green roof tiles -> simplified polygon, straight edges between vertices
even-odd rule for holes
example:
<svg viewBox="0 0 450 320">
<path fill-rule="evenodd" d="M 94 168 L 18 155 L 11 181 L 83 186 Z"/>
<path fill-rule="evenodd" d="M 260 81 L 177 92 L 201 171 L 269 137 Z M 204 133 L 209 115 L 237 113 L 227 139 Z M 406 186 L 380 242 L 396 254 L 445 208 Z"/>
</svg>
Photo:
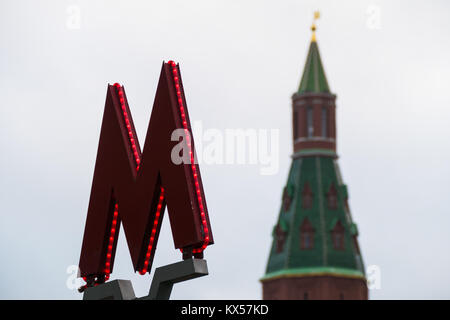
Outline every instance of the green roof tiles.
<svg viewBox="0 0 450 320">
<path fill-rule="evenodd" d="M 327 268 L 329 273 L 331 269 L 338 270 L 345 270 L 351 274 L 363 277 L 364 273 L 362 258 L 355 244 L 357 233 L 356 225 L 351 220 L 350 214 L 346 205 L 347 192 L 340 180 L 339 167 L 335 164 L 337 160 L 332 157 L 320 156 L 312 156 L 308 157 L 300 157 L 293 160 L 290 171 L 287 184 L 293 192 L 288 206 L 282 204 L 277 224 L 286 233 L 281 241 L 274 231 L 272 246 L 264 279 L 285 274 L 293 274 L 310 273 L 312 268 Z M 306 218 L 312 226 L 313 230 L 312 248 L 304 249 L 301 245 L 301 228 Z M 335 249 L 335 243 L 333 239 L 333 229 L 338 226 L 342 226 L 343 248 Z M 305 199 L 304 191 L 307 184 L 313 196 L 309 206 L 302 203 Z M 330 207 L 329 196 L 331 188 L 335 190 L 336 195 L 336 207 Z M 278 249 L 279 242 L 283 241 L 282 250 Z"/>
<path fill-rule="evenodd" d="M 298 93 L 304 93 L 308 92 L 317 93 L 330 93 L 330 91 L 323 66 L 321 60 L 319 51 L 318 46 L 316 41 L 312 41 L 309 50 L 306 62 L 298 91 Z"/>
</svg>

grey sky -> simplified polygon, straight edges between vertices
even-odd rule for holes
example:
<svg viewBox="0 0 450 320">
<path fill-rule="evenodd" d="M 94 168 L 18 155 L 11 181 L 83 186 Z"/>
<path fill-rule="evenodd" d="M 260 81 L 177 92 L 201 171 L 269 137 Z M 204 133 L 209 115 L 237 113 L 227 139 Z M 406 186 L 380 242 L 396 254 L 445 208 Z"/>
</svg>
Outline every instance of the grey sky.
<svg viewBox="0 0 450 320">
<path fill-rule="evenodd" d="M 322 16 L 318 23 L 318 42 L 331 91 L 337 94 L 337 118 L 338 150 L 343 178 L 349 189 L 351 210 L 360 231 L 360 243 L 366 265 L 379 265 L 381 269 L 381 289 L 369 292 L 372 299 L 450 298 L 449 210 L 450 180 L 450 112 L 449 77 L 450 35 L 449 2 L 440 1 L 151 1 L 8 1 L 0 4 L 0 245 L 0 298 L 80 299 L 79 293 L 66 287 L 66 268 L 78 262 L 107 85 L 116 82 L 124 83 L 140 140 L 145 136 L 162 61 L 172 59 L 180 63 L 191 120 L 202 120 L 205 128 L 251 128 L 280 129 L 280 171 L 274 176 L 261 176 L 257 166 L 203 165 L 201 169 L 216 244 L 205 250 L 211 276 L 177 285 L 172 298 L 217 299 L 235 298 L 258 299 L 262 296 L 259 278 L 263 275 L 271 241 L 271 232 L 279 210 L 282 189 L 287 177 L 292 146 L 290 96 L 297 88 L 308 49 L 313 11 L 319 8 Z M 151 278 L 134 275 L 125 239 L 121 233 L 113 278 L 132 279 L 137 295 L 145 295 Z M 173 249 L 168 220 L 164 220 L 155 266 L 181 260 L 180 253 Z M 77 5 L 81 13 L 80 29 L 67 28 L 67 7 Z M 372 24 L 371 5 L 381 10 L 379 24 Z"/>
</svg>

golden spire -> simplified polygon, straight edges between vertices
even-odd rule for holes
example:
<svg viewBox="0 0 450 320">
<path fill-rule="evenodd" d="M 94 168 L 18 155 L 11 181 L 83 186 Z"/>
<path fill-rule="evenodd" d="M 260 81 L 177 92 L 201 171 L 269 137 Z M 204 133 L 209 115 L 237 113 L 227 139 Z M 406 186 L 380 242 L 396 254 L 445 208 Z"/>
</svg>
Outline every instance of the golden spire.
<svg viewBox="0 0 450 320">
<path fill-rule="evenodd" d="M 316 29 L 316 20 L 320 18 L 320 13 L 319 11 L 315 11 L 314 14 L 314 18 L 311 28 L 312 32 L 312 36 L 311 41 L 314 42 L 316 41 L 316 37 L 315 33 Z"/>
</svg>

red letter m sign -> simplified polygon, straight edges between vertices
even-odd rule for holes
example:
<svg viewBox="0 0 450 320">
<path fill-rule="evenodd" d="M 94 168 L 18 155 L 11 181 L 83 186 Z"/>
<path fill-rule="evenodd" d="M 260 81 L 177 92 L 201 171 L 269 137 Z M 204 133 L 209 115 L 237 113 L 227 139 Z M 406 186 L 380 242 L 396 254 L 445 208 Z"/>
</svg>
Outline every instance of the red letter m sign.
<svg viewBox="0 0 450 320">
<path fill-rule="evenodd" d="M 118 84 L 108 86 L 106 101 L 94 174 L 79 266 L 81 275 L 87 281 L 88 286 L 106 281 L 113 269 L 115 253 L 120 226 L 123 226 L 134 269 L 142 274 L 150 273 L 164 211 L 167 204 L 175 248 L 182 250 L 184 258 L 202 257 L 204 248 L 213 242 L 209 219 L 198 165 L 194 161 L 195 153 L 188 113 L 178 65 L 171 61 L 163 64 L 143 151 L 142 152 L 136 135 L 124 88 Z M 183 143 L 183 158 L 190 160 L 177 164 L 171 160 L 172 148 L 179 143 Z M 178 129 L 183 131 L 182 141 L 171 141 L 172 132 Z"/>
</svg>

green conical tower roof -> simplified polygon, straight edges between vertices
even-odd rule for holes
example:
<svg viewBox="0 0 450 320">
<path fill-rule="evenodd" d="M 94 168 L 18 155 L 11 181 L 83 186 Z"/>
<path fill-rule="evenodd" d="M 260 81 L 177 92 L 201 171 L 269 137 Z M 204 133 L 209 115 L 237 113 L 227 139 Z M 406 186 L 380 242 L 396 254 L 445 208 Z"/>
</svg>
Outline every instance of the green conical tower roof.
<svg viewBox="0 0 450 320">
<path fill-rule="evenodd" d="M 313 38 L 311 41 L 307 58 L 303 73 L 298 91 L 299 94 L 308 92 L 315 93 L 330 93 L 330 91 L 320 56 L 319 49 L 317 43 L 315 39 L 315 35 L 313 33 Z"/>
<path fill-rule="evenodd" d="M 357 240 L 358 232 L 356 225 L 352 220 L 347 201 L 348 197 L 347 186 L 343 184 L 336 159 L 332 157 L 319 156 L 301 157 L 294 159 L 290 171 L 287 184 L 284 189 L 282 204 L 277 222 L 273 229 L 273 241 L 265 276 L 262 280 L 288 276 L 329 275 L 348 277 L 364 278 L 364 267 Z"/>
</svg>

